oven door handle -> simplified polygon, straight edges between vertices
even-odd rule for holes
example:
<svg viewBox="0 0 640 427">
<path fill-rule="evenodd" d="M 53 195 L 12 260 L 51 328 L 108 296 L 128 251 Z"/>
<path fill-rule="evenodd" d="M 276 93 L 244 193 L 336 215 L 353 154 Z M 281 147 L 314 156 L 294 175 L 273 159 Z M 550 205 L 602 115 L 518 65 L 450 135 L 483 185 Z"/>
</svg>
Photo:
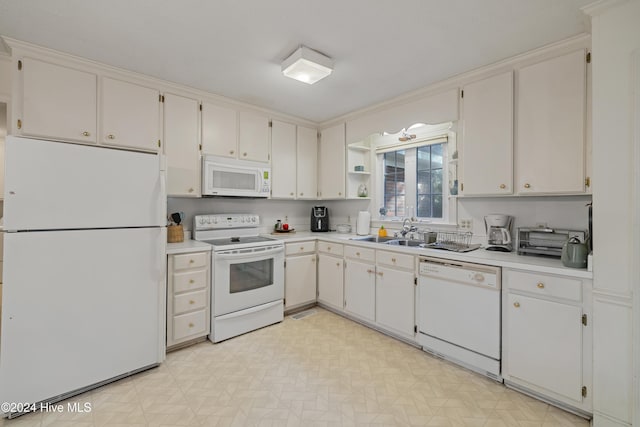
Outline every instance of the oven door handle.
<svg viewBox="0 0 640 427">
<path fill-rule="evenodd" d="M 262 258 L 268 258 L 272 255 L 278 254 L 284 252 L 284 247 L 278 247 L 278 248 L 263 250 L 264 251 L 254 249 L 249 252 L 239 253 L 215 253 L 215 258 L 222 259 L 231 260 L 251 258 L 259 257 Z"/>
</svg>

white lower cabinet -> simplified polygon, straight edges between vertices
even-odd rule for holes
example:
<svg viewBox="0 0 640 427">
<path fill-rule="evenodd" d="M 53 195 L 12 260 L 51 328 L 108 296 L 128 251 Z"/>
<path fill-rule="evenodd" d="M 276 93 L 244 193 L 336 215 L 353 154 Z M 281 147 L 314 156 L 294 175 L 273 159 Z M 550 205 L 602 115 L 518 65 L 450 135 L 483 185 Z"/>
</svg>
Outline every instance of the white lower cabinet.
<svg viewBox="0 0 640 427">
<path fill-rule="evenodd" d="M 367 321 L 375 322 L 375 308 L 376 290 L 375 285 L 376 279 L 375 264 L 375 252 L 373 249 L 351 246 L 345 246 L 344 250 L 345 258 L 345 274 L 344 278 L 345 286 L 345 311 L 348 313 Z"/>
<path fill-rule="evenodd" d="M 204 251 L 182 254 L 168 255 L 167 294 L 167 330 L 166 341 L 167 349 L 195 340 L 206 337 L 210 331 L 210 261 L 211 257 L 209 251 Z"/>
<path fill-rule="evenodd" d="M 318 247 L 318 302 L 329 306 L 340 311 L 344 310 L 344 272 L 343 245 L 339 244 L 319 242 Z"/>
<path fill-rule="evenodd" d="M 415 275 L 414 256 L 384 251 L 377 251 L 376 256 L 377 263 L 376 268 L 376 292 L 375 313 L 376 323 L 382 327 L 410 339 L 415 339 Z"/>
<path fill-rule="evenodd" d="M 503 269 L 503 357 L 502 374 L 507 384 L 512 384 L 564 406 L 569 406 L 586 413 L 591 413 L 591 356 L 590 295 L 591 281 L 545 274 Z"/>
<path fill-rule="evenodd" d="M 315 241 L 308 242 L 292 243 L 285 245 L 286 258 L 285 263 L 285 310 L 288 310 L 314 303 L 317 295 L 316 278 L 316 262 Z"/>
</svg>

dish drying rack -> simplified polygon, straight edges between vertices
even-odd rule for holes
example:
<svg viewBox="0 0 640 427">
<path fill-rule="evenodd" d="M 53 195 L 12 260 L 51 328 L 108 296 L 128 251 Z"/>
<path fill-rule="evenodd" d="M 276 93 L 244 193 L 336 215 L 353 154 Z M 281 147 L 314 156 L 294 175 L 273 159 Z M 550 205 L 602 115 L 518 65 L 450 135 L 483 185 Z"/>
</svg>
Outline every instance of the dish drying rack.
<svg viewBox="0 0 640 427">
<path fill-rule="evenodd" d="M 441 231 L 437 232 L 436 241 L 426 246 L 432 248 L 441 249 L 458 252 L 467 252 L 479 248 L 480 244 L 471 244 L 473 233 L 469 231 L 464 232 L 462 231 Z"/>
</svg>

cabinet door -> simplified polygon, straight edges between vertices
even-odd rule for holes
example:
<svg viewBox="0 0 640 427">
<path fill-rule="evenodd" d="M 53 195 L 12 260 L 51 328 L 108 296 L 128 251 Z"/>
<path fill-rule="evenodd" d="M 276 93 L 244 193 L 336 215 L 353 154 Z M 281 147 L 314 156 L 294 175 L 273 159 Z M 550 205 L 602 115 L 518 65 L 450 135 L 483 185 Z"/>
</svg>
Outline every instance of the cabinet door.
<svg viewBox="0 0 640 427">
<path fill-rule="evenodd" d="M 324 254 L 319 254 L 318 259 L 318 300 L 341 310 L 344 308 L 344 274 L 343 276 L 344 263 L 343 259 Z"/>
<path fill-rule="evenodd" d="M 202 105 L 202 153 L 233 158 L 237 157 L 238 127 L 238 114 L 236 110 L 205 102 Z"/>
<path fill-rule="evenodd" d="M 97 101 L 97 75 L 28 58 L 22 60 L 22 115 L 16 118 L 20 120 L 22 124 L 18 128 L 21 135 L 48 138 L 53 140 L 76 141 L 87 143 L 96 143 Z"/>
<path fill-rule="evenodd" d="M 505 365 L 508 375 L 538 386 L 578 402 L 582 402 L 581 389 L 583 385 L 582 378 L 582 325 L 581 321 L 582 311 L 580 307 L 508 293 L 506 312 L 506 325 L 503 345 L 506 357 Z"/>
<path fill-rule="evenodd" d="M 272 156 L 272 185 L 271 196 L 274 198 L 283 198 L 294 199 L 296 194 L 296 126 L 292 124 L 277 121 L 273 121 L 272 126 L 271 148 Z"/>
<path fill-rule="evenodd" d="M 367 320 L 371 321 L 375 321 L 375 302 L 376 298 L 375 287 L 375 265 L 351 260 L 348 260 L 345 269 L 344 281 L 345 295 L 345 310 L 350 313 Z"/>
<path fill-rule="evenodd" d="M 321 134 L 321 138 L 319 148 L 319 181 L 318 185 L 319 197 L 323 199 L 345 199 L 345 126 L 344 123 L 330 128 L 324 129 Z"/>
<path fill-rule="evenodd" d="M 160 110 L 159 91 L 157 90 L 105 77 L 102 81 L 101 115 L 102 119 L 100 140 L 101 144 L 151 151 L 159 151 Z"/>
<path fill-rule="evenodd" d="M 512 193 L 513 171 L 513 72 L 507 72 L 464 86 L 463 111 L 463 138 L 461 163 L 462 195 L 495 195 Z"/>
<path fill-rule="evenodd" d="M 269 162 L 269 119 L 265 116 L 251 112 L 240 112 L 239 117 L 239 131 L 238 154 L 239 159 L 265 162 Z"/>
<path fill-rule="evenodd" d="M 585 151 L 586 72 L 585 51 L 580 50 L 575 52 L 523 68 L 518 72 L 516 162 L 517 192 L 521 194 L 552 193 L 582 193 L 585 189 L 584 185 Z"/>
<path fill-rule="evenodd" d="M 414 332 L 415 318 L 414 314 L 415 300 L 415 293 L 414 276 L 413 272 L 405 271 L 377 266 L 376 289 L 376 310 L 375 317 L 377 323 L 384 327 L 410 337 L 414 337 Z"/>
<path fill-rule="evenodd" d="M 164 113 L 164 128 L 165 150 L 167 165 L 167 195 L 172 196 L 189 196 L 198 197 L 200 193 L 200 179 L 199 126 L 199 102 L 193 99 L 171 94 L 165 94 Z"/>
<path fill-rule="evenodd" d="M 315 129 L 298 126 L 297 129 L 297 173 L 296 177 L 297 187 L 297 199 L 317 199 L 317 180 L 318 148 L 317 129 Z"/>
<path fill-rule="evenodd" d="M 307 303 L 311 303 L 316 301 L 316 254 L 312 254 L 303 256 L 289 257 L 286 259 L 285 280 L 285 309 L 295 307 Z"/>
</svg>

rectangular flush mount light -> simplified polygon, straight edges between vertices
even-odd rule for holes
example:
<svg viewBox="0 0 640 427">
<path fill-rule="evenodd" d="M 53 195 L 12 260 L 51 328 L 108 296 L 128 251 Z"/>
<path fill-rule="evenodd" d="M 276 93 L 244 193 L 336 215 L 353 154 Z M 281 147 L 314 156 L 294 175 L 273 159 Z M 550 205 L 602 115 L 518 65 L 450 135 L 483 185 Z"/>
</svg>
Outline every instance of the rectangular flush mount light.
<svg viewBox="0 0 640 427">
<path fill-rule="evenodd" d="M 282 73 L 286 76 L 308 84 L 313 84 L 331 74 L 333 65 L 332 59 L 316 51 L 301 45 L 297 50 L 282 62 Z"/>
</svg>

